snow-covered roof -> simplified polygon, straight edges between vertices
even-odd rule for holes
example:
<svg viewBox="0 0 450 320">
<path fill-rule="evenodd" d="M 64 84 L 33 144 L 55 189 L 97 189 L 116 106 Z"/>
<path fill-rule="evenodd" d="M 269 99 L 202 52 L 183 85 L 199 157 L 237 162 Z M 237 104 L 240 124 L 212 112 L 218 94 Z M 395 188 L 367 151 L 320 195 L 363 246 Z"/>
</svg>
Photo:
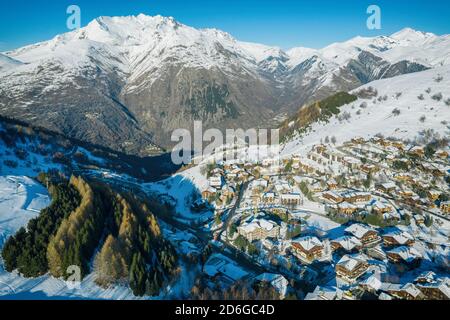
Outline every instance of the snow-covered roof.
<svg viewBox="0 0 450 320">
<path fill-rule="evenodd" d="M 372 274 L 371 276 L 364 280 L 360 282 L 360 284 L 368 287 L 373 289 L 373 290 L 377 291 L 381 288 L 382 284 L 382 283 L 379 276 L 376 274 Z"/>
<path fill-rule="evenodd" d="M 344 230 L 348 233 L 349 233 L 353 234 L 356 238 L 361 239 L 367 232 L 376 230 L 371 227 L 363 224 L 356 223 L 358 224 L 354 224 Z"/>
<path fill-rule="evenodd" d="M 420 287 L 427 288 L 432 288 L 439 289 L 449 300 L 450 298 L 450 278 L 446 277 L 444 278 L 438 279 L 437 281 L 430 283 L 420 284 L 416 285 L 419 287 L 420 290 Z"/>
<path fill-rule="evenodd" d="M 339 204 L 338 203 L 338 207 L 342 209 L 354 209 L 358 208 L 354 205 L 348 202 L 343 202 Z"/>
<path fill-rule="evenodd" d="M 268 282 L 276 289 L 279 294 L 283 297 L 287 294 L 289 282 L 288 281 L 283 275 L 270 273 L 264 273 L 255 278 L 257 279 L 256 280 Z"/>
<path fill-rule="evenodd" d="M 337 288 L 335 287 L 323 287 L 317 286 L 314 291 L 315 292 L 310 293 L 309 292 L 305 298 L 305 300 L 332 300 L 336 299 L 337 295 Z"/>
<path fill-rule="evenodd" d="M 395 241 L 401 245 L 403 245 L 407 243 L 409 241 L 414 240 L 414 238 L 412 235 L 405 231 L 398 230 L 386 234 L 382 237 L 392 237 Z"/>
<path fill-rule="evenodd" d="M 396 184 L 392 182 L 389 182 L 381 184 L 382 187 L 386 189 L 396 188 Z"/>
<path fill-rule="evenodd" d="M 311 250 L 316 247 L 323 247 L 323 245 L 321 241 L 316 237 L 311 236 L 307 236 L 295 240 L 294 242 L 293 240 L 293 244 L 297 244 L 307 251 Z"/>
<path fill-rule="evenodd" d="M 331 241 L 332 242 L 339 243 L 345 250 L 350 251 L 354 249 L 355 247 L 359 247 L 363 245 L 362 244 L 359 239 L 355 238 L 357 237 L 347 236 L 343 236 L 341 237 Z"/>
<path fill-rule="evenodd" d="M 393 297 L 383 292 L 379 295 L 378 299 L 379 297 L 379 300 L 385 300 L 383 301 L 393 300 Z"/>
<path fill-rule="evenodd" d="M 409 262 L 415 260 L 419 258 L 423 258 L 419 251 L 412 247 L 401 246 L 388 251 L 388 253 L 395 254 L 399 255 L 404 261 Z"/>
<path fill-rule="evenodd" d="M 274 228 L 278 226 L 275 222 L 260 218 L 261 219 L 256 219 L 248 223 L 246 223 L 240 226 L 240 228 L 244 230 L 246 232 L 252 232 L 257 229 L 265 229 L 266 231 L 270 231 Z"/>
<path fill-rule="evenodd" d="M 347 270 L 349 271 L 353 271 L 356 267 L 362 263 L 366 263 L 368 261 L 367 260 L 363 255 L 359 254 L 356 254 L 352 255 L 345 255 L 341 258 L 337 264 L 338 265 L 343 267 Z"/>
</svg>

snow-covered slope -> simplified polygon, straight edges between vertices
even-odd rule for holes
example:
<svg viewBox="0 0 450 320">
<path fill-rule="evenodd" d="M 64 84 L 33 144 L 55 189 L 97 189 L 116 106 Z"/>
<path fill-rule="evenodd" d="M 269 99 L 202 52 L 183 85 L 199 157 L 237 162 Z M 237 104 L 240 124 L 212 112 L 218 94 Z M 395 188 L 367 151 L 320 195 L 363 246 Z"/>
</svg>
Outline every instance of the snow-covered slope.
<svg viewBox="0 0 450 320">
<path fill-rule="evenodd" d="M 382 134 L 386 137 L 394 137 L 405 140 L 414 140 L 425 130 L 432 130 L 441 137 L 450 137 L 450 65 L 425 71 L 372 82 L 368 85 L 355 89 L 352 93 L 356 94 L 371 87 L 378 92 L 377 96 L 367 99 L 359 99 L 353 103 L 340 107 L 340 114 L 331 119 L 328 123 L 315 123 L 306 134 L 296 136 L 286 144 L 283 151 L 284 155 L 308 149 L 311 145 L 319 143 L 327 137 L 336 137 L 338 143 L 342 143 L 350 140 L 355 137 L 371 138 L 378 134 Z"/>
<path fill-rule="evenodd" d="M 6 239 L 10 236 L 15 234 L 22 226 L 26 225 L 28 221 L 38 215 L 40 210 L 48 206 L 50 202 L 47 190 L 37 182 L 24 176 L 2 176 L 0 178 L 0 247 L 2 247 Z"/>
<path fill-rule="evenodd" d="M 0 53 L 0 73 L 9 71 L 14 68 L 23 64 L 23 63 L 19 61 Z"/>
</svg>

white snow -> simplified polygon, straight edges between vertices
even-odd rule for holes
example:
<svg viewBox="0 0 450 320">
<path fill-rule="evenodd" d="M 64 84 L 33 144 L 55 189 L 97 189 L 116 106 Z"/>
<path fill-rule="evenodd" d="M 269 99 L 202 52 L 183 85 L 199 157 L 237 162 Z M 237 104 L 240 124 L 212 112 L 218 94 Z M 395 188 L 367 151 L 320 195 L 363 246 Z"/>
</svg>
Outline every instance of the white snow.
<svg viewBox="0 0 450 320">
<path fill-rule="evenodd" d="M 46 189 L 34 180 L 23 176 L 0 176 L 0 247 L 3 246 L 4 241 L 10 236 L 16 233 L 21 227 L 26 225 L 29 220 L 37 216 L 41 210 L 49 205 L 50 200 Z"/>
<path fill-rule="evenodd" d="M 432 129 L 442 137 L 449 135 L 450 107 L 446 105 L 445 101 L 450 98 L 450 65 L 421 72 L 375 81 L 352 91 L 356 93 L 363 88 L 374 87 L 378 92 L 378 96 L 387 96 L 387 101 L 369 100 L 359 99 L 353 103 L 340 108 L 342 114 L 347 112 L 351 115 L 351 119 L 340 121 L 338 116 L 333 118 L 327 123 L 315 123 L 305 135 L 295 137 L 285 145 L 282 151 L 282 157 L 308 150 L 313 145 L 328 137 L 336 137 L 338 144 L 348 141 L 355 137 L 371 138 L 380 133 L 387 137 L 395 137 L 401 139 L 415 139 L 423 130 Z M 437 93 L 442 93 L 443 97 L 441 101 L 432 100 L 432 96 Z M 396 117 L 393 113 L 394 109 L 400 110 L 400 114 Z M 363 102 L 367 104 L 367 108 L 359 108 Z M 420 94 L 424 94 L 424 101 L 418 98 Z M 444 78 L 439 82 L 434 81 L 440 76 Z M 430 94 L 425 92 L 428 88 L 432 89 Z M 396 98 L 396 93 L 403 93 L 400 97 Z M 423 117 L 423 121 L 419 120 Z"/>
</svg>

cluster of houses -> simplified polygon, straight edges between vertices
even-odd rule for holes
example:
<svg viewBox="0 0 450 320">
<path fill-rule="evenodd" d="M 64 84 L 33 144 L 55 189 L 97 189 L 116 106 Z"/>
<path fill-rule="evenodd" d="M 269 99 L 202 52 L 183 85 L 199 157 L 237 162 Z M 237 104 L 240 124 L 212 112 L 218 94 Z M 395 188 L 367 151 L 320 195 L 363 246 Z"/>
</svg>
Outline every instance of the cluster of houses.
<svg viewBox="0 0 450 320">
<path fill-rule="evenodd" d="M 352 288 L 346 288 L 342 289 L 335 286 L 317 286 L 313 292 L 307 294 L 305 300 L 351 300 L 360 299 L 368 295 L 372 298 L 377 298 L 380 300 L 395 300 L 399 299 L 406 300 L 450 300 L 450 277 L 437 277 L 435 273 L 427 271 L 421 274 L 412 282 L 402 284 L 386 282 L 377 274 L 372 274 Z M 344 269 L 344 278 L 349 266 L 358 273 L 367 268 L 367 264 L 357 256 L 345 257 L 338 265 L 339 270 Z"/>
<path fill-rule="evenodd" d="M 401 273 L 420 269 L 424 258 L 422 251 L 416 248 L 417 237 L 403 228 L 392 228 L 398 224 L 409 225 L 411 217 L 417 226 L 424 225 L 426 215 L 450 219 L 449 186 L 449 149 L 436 150 L 431 156 L 427 152 L 425 146 L 410 146 L 400 141 L 378 138 L 368 140 L 356 138 L 340 146 L 320 144 L 312 147 L 306 154 L 295 154 L 283 160 L 274 167 L 272 162 L 252 163 L 234 162 L 217 164 L 209 173 L 209 188 L 203 192 L 203 198 L 227 204 L 238 196 L 238 188 L 245 184 L 246 188 L 238 205 L 239 219 L 232 220 L 236 225 L 236 234 L 261 248 L 260 260 L 268 256 L 268 252 L 275 252 L 299 265 L 313 266 L 318 263 L 332 264 L 336 280 L 345 284 L 344 286 L 318 287 L 306 297 L 312 299 L 342 299 L 355 297 L 354 289 L 371 294 L 376 294 L 379 299 L 402 299 L 449 298 L 448 278 L 436 277 L 429 279 L 419 278 L 413 283 L 393 283 L 388 279 L 380 279 L 392 272 Z M 312 211 L 317 207 L 317 214 L 336 221 L 335 218 L 345 218 L 346 222 L 343 235 L 332 237 L 325 235 L 302 233 L 302 219 L 294 219 L 291 214 L 306 209 Z M 360 217 L 375 216 L 389 223 L 390 228 L 372 225 Z"/>
</svg>

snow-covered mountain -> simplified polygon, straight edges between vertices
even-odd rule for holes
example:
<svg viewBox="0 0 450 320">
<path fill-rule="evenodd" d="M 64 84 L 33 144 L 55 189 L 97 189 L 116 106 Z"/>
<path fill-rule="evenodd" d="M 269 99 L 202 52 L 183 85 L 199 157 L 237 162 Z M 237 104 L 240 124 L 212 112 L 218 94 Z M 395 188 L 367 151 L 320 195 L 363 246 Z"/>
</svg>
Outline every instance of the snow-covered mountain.
<svg viewBox="0 0 450 320">
<path fill-rule="evenodd" d="M 125 17 L 100 17 L 79 30 L 60 35 L 51 40 L 4 53 L 0 58 L 0 113 L 59 131 L 70 136 L 133 153 L 147 154 L 154 149 L 153 142 L 166 146 L 170 146 L 170 132 L 179 127 L 191 128 L 193 120 L 202 120 L 207 127 L 227 128 L 232 127 L 252 127 L 270 124 L 277 115 L 295 110 L 305 103 L 342 90 L 350 90 L 368 82 L 447 64 L 450 53 L 450 36 L 438 36 L 406 29 L 389 37 L 364 38 L 358 37 L 343 43 L 334 44 L 320 50 L 297 48 L 285 52 L 279 48 L 238 41 L 228 34 L 216 29 L 194 29 L 167 17 L 138 15 Z"/>
</svg>

